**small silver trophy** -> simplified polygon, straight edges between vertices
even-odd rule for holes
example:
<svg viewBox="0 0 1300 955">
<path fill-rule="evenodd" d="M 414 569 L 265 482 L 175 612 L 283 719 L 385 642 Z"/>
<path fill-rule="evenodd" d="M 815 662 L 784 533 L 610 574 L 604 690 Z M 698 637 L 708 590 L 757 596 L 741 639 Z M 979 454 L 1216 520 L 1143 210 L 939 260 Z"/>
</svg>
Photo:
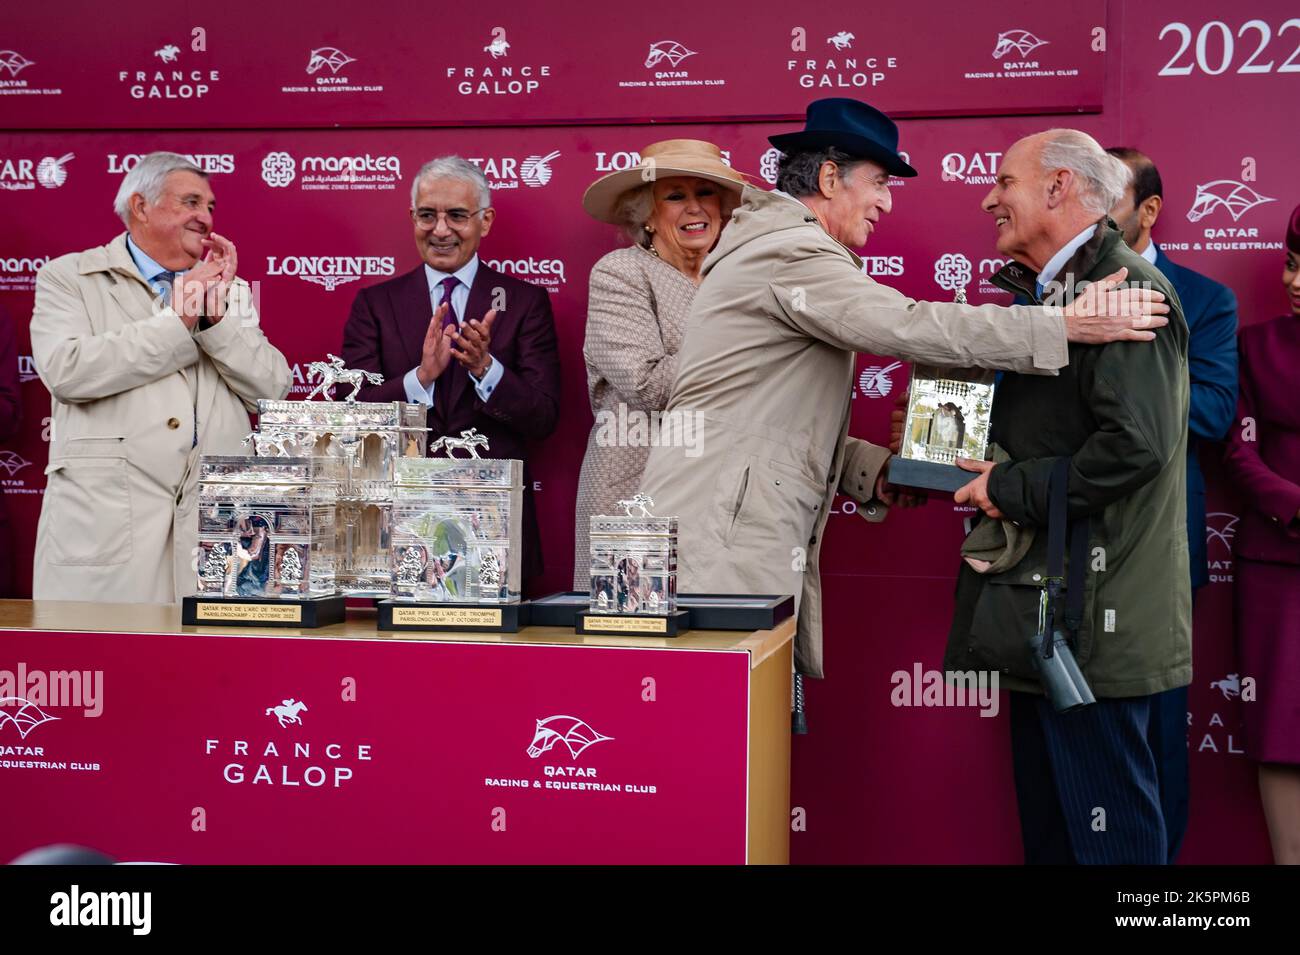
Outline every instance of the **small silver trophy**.
<svg viewBox="0 0 1300 955">
<path fill-rule="evenodd" d="M 888 478 L 891 484 L 955 492 L 977 476 L 953 463 L 959 457 L 983 461 L 987 452 L 991 413 L 994 394 L 994 372 L 983 369 L 957 369 L 917 364 L 912 369 L 907 408 L 899 454 L 890 459 Z M 970 261 L 963 256 L 950 254 L 942 257 L 936 265 L 935 280 L 941 287 L 952 291 L 956 304 L 967 304 L 965 286 L 972 277 Z"/>
</svg>

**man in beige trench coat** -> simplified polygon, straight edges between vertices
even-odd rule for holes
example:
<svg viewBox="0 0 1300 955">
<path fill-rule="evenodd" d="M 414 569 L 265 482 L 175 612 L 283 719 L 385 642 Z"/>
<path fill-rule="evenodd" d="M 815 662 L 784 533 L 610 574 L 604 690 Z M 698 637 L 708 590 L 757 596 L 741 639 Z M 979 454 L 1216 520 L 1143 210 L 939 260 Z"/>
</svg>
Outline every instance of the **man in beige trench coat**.
<svg viewBox="0 0 1300 955">
<path fill-rule="evenodd" d="M 798 605 L 795 670 L 814 677 L 823 676 L 819 545 L 836 492 L 855 498 L 866 520 L 881 521 L 898 494 L 883 478 L 889 451 L 847 435 L 856 351 L 939 365 L 1005 369 L 1028 374 L 1053 374 L 1068 362 L 1067 341 L 1150 340 L 1168 308 L 1159 294 L 1137 289 L 1114 291 L 1124 271 L 1092 285 L 1067 308 L 975 306 L 918 302 L 866 276 L 853 249 L 863 246 L 891 205 L 888 177 L 917 175 L 897 152 L 898 129 L 883 113 L 853 99 L 831 98 L 811 103 L 805 130 L 770 138 L 783 153 L 775 193 L 746 187 L 740 205 L 703 267 L 704 278 L 688 320 L 675 384 L 665 414 L 696 415 L 697 447 L 652 447 L 643 483 L 657 514 L 679 516 L 678 592 L 794 594 Z"/>
<path fill-rule="evenodd" d="M 235 245 L 211 231 L 214 198 L 204 172 L 180 155 L 156 152 L 142 159 L 125 177 L 114 206 L 128 230 L 106 245 L 52 259 L 38 274 L 31 330 L 34 363 L 52 398 L 52 428 L 46 490 L 38 526 L 33 581 L 33 598 L 114 602 L 171 603 L 196 590 L 197 515 L 195 498 L 200 454 L 239 454 L 259 398 L 284 398 L 292 381 L 285 357 L 262 335 L 248 284 L 238 277 Z"/>
</svg>

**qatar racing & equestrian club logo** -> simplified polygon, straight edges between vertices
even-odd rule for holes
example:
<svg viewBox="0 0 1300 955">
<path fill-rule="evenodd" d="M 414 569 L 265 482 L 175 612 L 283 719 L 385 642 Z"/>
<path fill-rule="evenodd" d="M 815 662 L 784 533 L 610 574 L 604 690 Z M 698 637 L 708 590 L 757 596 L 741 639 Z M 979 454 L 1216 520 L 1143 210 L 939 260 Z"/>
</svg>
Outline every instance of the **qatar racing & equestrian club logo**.
<svg viewBox="0 0 1300 955">
<path fill-rule="evenodd" d="M 537 720 L 533 738 L 527 749 L 528 757 L 537 759 L 560 743 L 568 749 L 572 759 L 576 760 L 583 751 L 596 744 L 614 739 L 600 733 L 583 720 L 571 716 L 559 715 Z"/>
<path fill-rule="evenodd" d="M 349 63 L 356 62 L 355 59 L 336 47 L 322 47 L 310 51 L 306 72 L 310 75 L 315 74 L 324 67 L 328 67 L 332 75 L 337 75 L 341 68 Z"/>
<path fill-rule="evenodd" d="M 1050 42 L 1039 38 L 1029 31 L 1021 29 L 1015 29 L 999 34 L 991 56 L 996 59 L 1005 59 L 1014 51 L 1019 54 L 1020 59 L 1024 59 L 1034 50 Z"/>
<path fill-rule="evenodd" d="M 1242 182 L 1224 179 L 1197 185 L 1195 197 L 1186 217 L 1191 222 L 1198 222 L 1221 208 L 1226 210 L 1235 222 L 1252 209 L 1263 204 L 1276 201 L 1276 199 L 1264 196 Z"/>
</svg>

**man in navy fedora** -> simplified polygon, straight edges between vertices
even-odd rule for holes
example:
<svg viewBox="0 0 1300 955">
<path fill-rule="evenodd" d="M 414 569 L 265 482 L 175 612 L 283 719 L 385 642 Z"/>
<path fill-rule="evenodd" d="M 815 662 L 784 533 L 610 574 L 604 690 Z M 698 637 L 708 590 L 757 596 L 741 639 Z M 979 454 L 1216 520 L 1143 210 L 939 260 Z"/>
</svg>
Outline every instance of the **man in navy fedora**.
<svg viewBox="0 0 1300 955">
<path fill-rule="evenodd" d="M 866 352 L 928 363 L 1003 369 L 1049 376 L 1068 363 L 1067 341 L 1098 343 L 1120 339 L 1149 340 L 1167 308 L 1158 293 L 1126 289 L 1108 307 L 1105 293 L 1124 280 L 1123 270 L 1096 284 L 1066 308 L 918 302 L 866 276 L 857 253 L 891 210 L 890 177 L 917 175 L 898 150 L 898 128 L 885 114 L 858 100 L 830 97 L 809 104 L 804 130 L 770 138 L 783 153 L 775 192 L 746 187 L 740 205 L 706 262 L 679 353 L 679 370 L 667 411 L 695 412 L 705 424 L 704 441 L 687 456 L 683 447 L 653 447 L 643 482 L 659 513 L 679 516 L 679 589 L 683 592 L 794 594 L 799 609 L 794 663 L 799 673 L 823 676 L 822 611 L 817 554 L 836 492 L 855 498 L 866 520 L 879 521 L 900 496 L 884 479 L 889 450 L 847 436 L 856 352 Z"/>
</svg>

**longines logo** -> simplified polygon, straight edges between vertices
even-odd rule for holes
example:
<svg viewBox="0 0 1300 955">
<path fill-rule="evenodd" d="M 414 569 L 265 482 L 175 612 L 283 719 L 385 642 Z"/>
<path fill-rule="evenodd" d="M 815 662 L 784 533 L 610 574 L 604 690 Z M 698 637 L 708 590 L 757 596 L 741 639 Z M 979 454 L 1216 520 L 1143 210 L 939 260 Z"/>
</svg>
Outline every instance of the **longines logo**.
<svg viewBox="0 0 1300 955">
<path fill-rule="evenodd" d="M 650 42 L 642 66 L 650 72 L 649 76 L 641 75 L 618 81 L 618 88 L 719 87 L 726 85 L 726 80 L 721 78 L 706 79 L 692 75 L 689 68 L 682 66 L 687 60 L 698 55 L 698 51 L 692 49 L 675 39 L 663 39 Z"/>
<path fill-rule="evenodd" d="M 27 78 L 18 78 L 20 73 L 36 64 L 15 50 L 0 50 L 0 96 L 9 95 L 17 96 L 30 95 L 61 95 L 61 88 L 37 87 L 31 86 Z"/>
<path fill-rule="evenodd" d="M 863 272 L 872 277 L 896 277 L 904 274 L 904 260 L 902 255 L 895 255 L 891 256 L 862 256 Z"/>
<path fill-rule="evenodd" d="M 1080 71 L 1076 68 L 1068 67 L 1057 68 L 1043 62 L 1041 53 L 1037 56 L 1032 55 L 1051 42 L 1021 27 L 999 33 L 995 38 L 990 56 L 998 61 L 997 68 L 990 70 L 977 70 L 964 73 L 964 78 L 970 80 L 999 79 L 1015 79 L 1078 76 Z"/>
<path fill-rule="evenodd" d="M 195 67 L 183 62 L 183 58 L 193 59 L 195 52 L 184 52 L 175 43 L 167 43 L 150 53 L 158 62 L 157 67 L 151 64 L 149 69 L 123 70 L 118 73 L 118 82 L 126 85 L 131 98 L 153 100 L 196 100 L 205 97 L 221 78 L 218 70 Z"/>
<path fill-rule="evenodd" d="M 19 379 L 21 384 L 38 379 L 39 376 L 35 367 L 33 355 L 18 355 Z M 48 257 L 43 261 L 48 262 Z"/>
<path fill-rule="evenodd" d="M 301 191 L 394 191 L 401 182 L 401 162 L 398 156 L 362 154 L 347 156 L 304 156 L 299 161 L 286 151 L 273 151 L 265 156 L 261 163 L 261 178 L 271 188 L 285 188 L 297 180 Z"/>
<path fill-rule="evenodd" d="M 641 161 L 641 157 L 638 151 L 617 151 L 611 152 L 597 151 L 595 155 L 596 159 L 595 171 L 602 172 L 624 171 L 638 165 Z M 721 158 L 727 165 L 731 165 L 731 151 L 727 149 L 720 149 Z"/>
<path fill-rule="evenodd" d="M 29 292 L 34 290 L 37 272 L 50 261 L 50 257 L 24 257 L 0 257 L 0 291 Z M 20 369 L 24 357 L 30 356 L 23 356 L 19 358 Z M 31 380 L 29 377 L 21 380 Z"/>
<path fill-rule="evenodd" d="M 384 85 L 368 83 L 361 79 L 355 79 L 346 74 L 339 75 L 342 69 L 358 62 L 358 58 L 352 56 L 335 46 L 322 46 L 310 50 L 306 57 L 305 72 L 311 81 L 303 85 L 286 85 L 281 87 L 281 93 L 294 94 L 362 93 L 367 94 L 383 93 Z"/>
<path fill-rule="evenodd" d="M 445 66 L 445 75 L 457 93 L 464 96 L 527 96 L 536 92 L 551 75 L 551 65 L 545 64 L 515 62 L 511 55 L 512 45 L 508 38 L 506 28 L 497 26 L 493 28 L 486 44 L 478 50 L 481 65 Z"/>
<path fill-rule="evenodd" d="M 267 276 L 295 276 L 305 281 L 323 286 L 326 291 L 334 291 L 338 286 L 359 280 L 364 277 L 383 277 L 395 274 L 395 258 L 391 256 L 350 257 L 346 256 L 287 256 L 282 258 L 268 255 Z"/>
<path fill-rule="evenodd" d="M 562 259 L 551 259 L 527 257 L 514 259 L 496 259 L 484 260 L 484 264 L 503 273 L 515 276 L 536 285 L 546 288 L 549 293 L 557 294 L 566 283 L 565 264 Z"/>
<path fill-rule="evenodd" d="M 544 155 L 534 154 L 525 157 L 521 160 L 516 157 L 469 157 L 469 161 L 482 169 L 489 182 L 491 190 L 518 189 L 521 183 L 532 188 L 544 187 L 550 182 L 553 172 L 550 164 L 562 154 L 556 149 Z"/>
<path fill-rule="evenodd" d="M 208 174 L 227 174 L 235 172 L 234 154 L 184 154 L 184 157 Z M 107 157 L 108 166 L 107 171 L 111 174 L 123 174 L 136 166 L 145 154 L 117 154 L 109 153 Z"/>
<path fill-rule="evenodd" d="M 45 188 L 54 189 L 60 188 L 66 181 L 68 176 L 67 163 L 75 158 L 74 153 L 67 153 L 59 157 L 47 156 L 39 160 L 6 158 L 0 161 L 0 189 L 11 191 L 35 190 L 37 184 Z"/>
<path fill-rule="evenodd" d="M 253 744 L 247 739 L 204 738 L 203 756 L 231 760 L 222 767 L 221 776 L 226 783 L 234 785 L 250 784 L 254 789 L 260 784 L 276 787 L 307 789 L 338 789 L 353 779 L 364 763 L 373 762 L 372 743 L 366 743 L 311 740 L 295 730 L 304 724 L 299 714 L 308 711 L 305 704 L 290 697 L 277 706 L 266 709 L 263 717 L 275 716 L 281 728 L 294 730 L 291 738 L 276 731 L 275 739 L 268 737 L 264 744 Z"/>
</svg>

